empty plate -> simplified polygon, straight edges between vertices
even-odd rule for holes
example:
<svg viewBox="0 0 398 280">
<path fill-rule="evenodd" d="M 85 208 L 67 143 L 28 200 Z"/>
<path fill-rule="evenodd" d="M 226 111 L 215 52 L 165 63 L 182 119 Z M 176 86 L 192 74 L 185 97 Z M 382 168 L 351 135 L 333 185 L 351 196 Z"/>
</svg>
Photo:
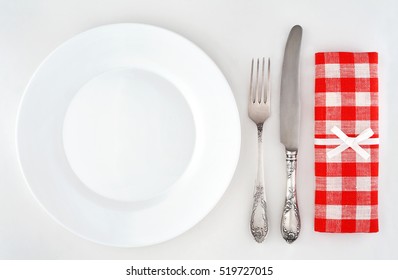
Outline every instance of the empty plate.
<svg viewBox="0 0 398 280">
<path fill-rule="evenodd" d="M 92 241 L 108 245 L 125 247 L 142 246 L 162 242 L 177 236 L 198 223 L 217 203 L 228 186 L 237 164 L 240 148 L 240 124 L 236 105 L 230 88 L 225 78 L 215 64 L 203 51 L 186 39 L 170 31 L 154 26 L 139 24 L 115 24 L 99 27 L 82 33 L 65 42 L 47 57 L 34 74 L 26 90 L 19 110 L 17 128 L 17 141 L 19 161 L 25 178 L 34 196 L 53 218 L 72 232 Z"/>
</svg>

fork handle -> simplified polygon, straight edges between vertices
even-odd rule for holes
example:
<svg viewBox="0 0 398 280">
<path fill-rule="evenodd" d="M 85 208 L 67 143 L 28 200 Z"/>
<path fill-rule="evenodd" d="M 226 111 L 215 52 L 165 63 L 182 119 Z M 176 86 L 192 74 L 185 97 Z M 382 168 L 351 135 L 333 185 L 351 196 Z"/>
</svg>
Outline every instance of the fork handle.
<svg viewBox="0 0 398 280">
<path fill-rule="evenodd" d="M 289 244 L 293 242 L 297 239 L 300 232 L 301 226 L 299 211 L 297 202 L 296 187 L 296 177 L 297 155 L 297 151 L 290 151 L 286 150 L 286 156 L 287 178 L 287 189 L 285 203 L 283 210 L 281 224 L 281 232 L 283 237 Z"/>
<path fill-rule="evenodd" d="M 257 178 L 255 183 L 255 187 L 253 200 L 253 204 L 251 216 L 250 225 L 251 232 L 256 242 L 261 243 L 265 238 L 268 232 L 268 223 L 266 207 L 267 206 L 265 198 L 264 183 L 263 159 L 262 138 L 263 124 L 257 124 L 258 138 L 258 163 Z"/>
</svg>

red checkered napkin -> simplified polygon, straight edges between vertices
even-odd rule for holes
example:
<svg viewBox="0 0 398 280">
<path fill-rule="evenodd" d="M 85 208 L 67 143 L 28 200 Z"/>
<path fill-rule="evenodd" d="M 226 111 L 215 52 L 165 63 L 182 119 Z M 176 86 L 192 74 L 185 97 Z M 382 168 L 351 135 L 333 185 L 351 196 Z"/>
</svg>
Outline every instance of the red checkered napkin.
<svg viewBox="0 0 398 280">
<path fill-rule="evenodd" d="M 315 102 L 315 172 L 316 180 L 315 203 L 315 231 L 322 232 L 342 233 L 365 232 L 378 232 L 378 156 L 379 152 L 378 137 L 378 75 L 377 71 L 378 59 L 378 54 L 374 52 L 357 53 L 339 52 L 326 52 L 324 53 L 316 53 Z"/>
</svg>

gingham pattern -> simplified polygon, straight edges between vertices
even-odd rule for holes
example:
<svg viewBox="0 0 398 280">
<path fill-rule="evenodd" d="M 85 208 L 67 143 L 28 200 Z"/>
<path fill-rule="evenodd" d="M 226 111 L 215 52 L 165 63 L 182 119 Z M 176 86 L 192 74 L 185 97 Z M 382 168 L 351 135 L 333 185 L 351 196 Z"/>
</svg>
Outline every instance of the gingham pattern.
<svg viewBox="0 0 398 280">
<path fill-rule="evenodd" d="M 371 155 L 367 161 L 357 154 L 353 149 L 349 148 L 331 159 L 325 154 L 337 146 L 315 145 L 315 172 L 316 180 L 315 203 L 315 231 L 339 233 L 364 232 L 378 232 L 378 163 L 379 145 L 362 145 L 360 146 Z M 325 53 L 316 53 L 315 100 L 315 137 L 320 139 L 337 138 L 330 130 L 334 126 L 338 126 L 348 137 L 355 137 L 369 127 L 375 132 L 372 138 L 379 138 L 378 117 L 378 75 L 377 70 L 378 54 L 374 52 L 365 53 L 327 52 Z"/>
</svg>

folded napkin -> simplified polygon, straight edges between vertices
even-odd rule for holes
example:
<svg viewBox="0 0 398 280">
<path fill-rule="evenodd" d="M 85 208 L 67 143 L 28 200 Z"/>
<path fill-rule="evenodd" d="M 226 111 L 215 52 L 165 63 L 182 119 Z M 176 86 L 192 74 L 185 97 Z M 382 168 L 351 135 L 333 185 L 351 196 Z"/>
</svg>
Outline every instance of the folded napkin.
<svg viewBox="0 0 398 280">
<path fill-rule="evenodd" d="M 372 232 L 378 232 L 378 159 L 379 150 L 378 139 L 379 135 L 378 120 L 378 54 L 374 52 L 355 53 L 341 52 L 326 52 L 324 53 L 316 53 L 315 84 L 315 175 L 316 179 L 315 202 L 315 231 L 337 233 Z"/>
</svg>

